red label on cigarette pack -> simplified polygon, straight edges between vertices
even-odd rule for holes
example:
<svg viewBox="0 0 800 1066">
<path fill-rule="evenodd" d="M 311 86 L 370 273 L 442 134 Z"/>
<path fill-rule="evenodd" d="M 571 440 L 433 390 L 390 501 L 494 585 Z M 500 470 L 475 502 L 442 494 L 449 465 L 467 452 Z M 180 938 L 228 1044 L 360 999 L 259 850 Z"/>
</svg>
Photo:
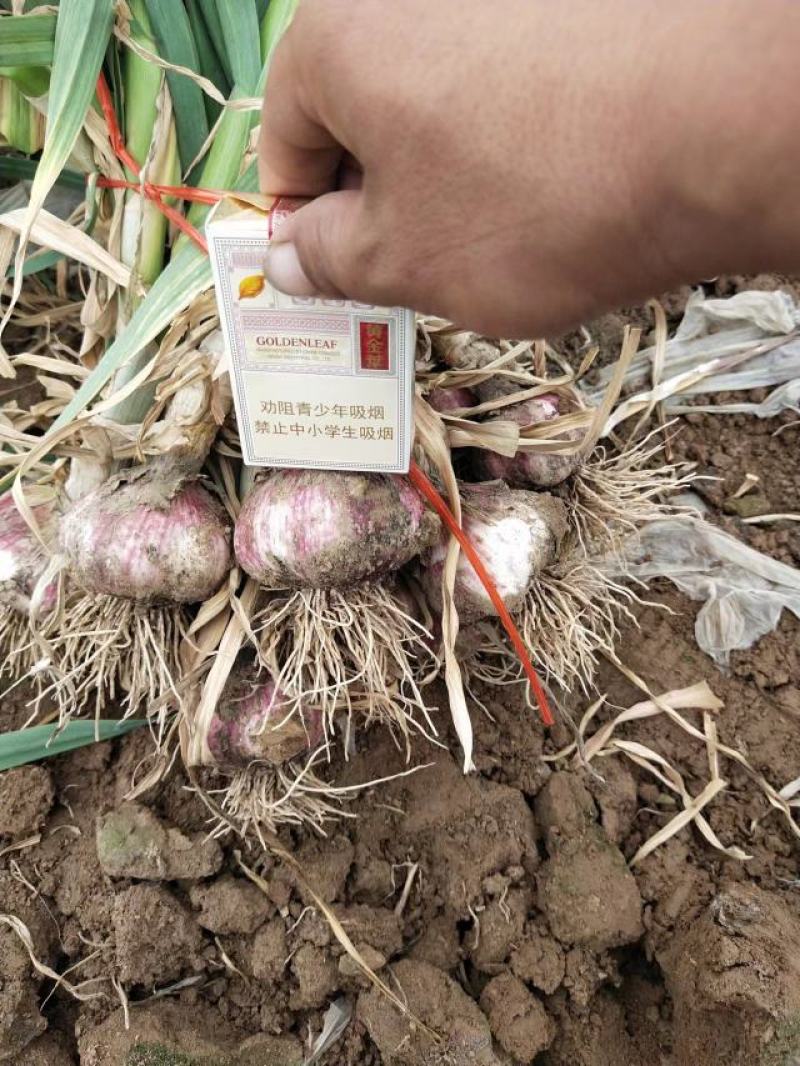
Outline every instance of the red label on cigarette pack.
<svg viewBox="0 0 800 1066">
<path fill-rule="evenodd" d="M 388 371 L 390 367 L 389 346 L 389 323 L 362 322 L 359 323 L 360 339 L 360 365 L 362 370 Z"/>
</svg>

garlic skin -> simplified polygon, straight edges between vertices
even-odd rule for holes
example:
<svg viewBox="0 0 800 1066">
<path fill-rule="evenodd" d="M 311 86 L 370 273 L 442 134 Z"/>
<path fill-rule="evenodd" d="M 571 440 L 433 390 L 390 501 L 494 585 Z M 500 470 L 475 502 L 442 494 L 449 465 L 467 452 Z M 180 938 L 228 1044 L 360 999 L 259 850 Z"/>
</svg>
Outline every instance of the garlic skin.
<svg viewBox="0 0 800 1066">
<path fill-rule="evenodd" d="M 48 565 L 48 555 L 18 510 L 12 495 L 9 491 L 0 498 L 0 605 L 19 614 L 27 614 L 31 606 L 31 598 L 38 582 Z M 32 507 L 35 517 L 45 535 L 52 534 L 55 526 L 55 515 L 52 505 L 42 504 Z M 39 608 L 48 611 L 55 605 L 58 584 L 54 581 L 49 584 L 42 594 Z"/>
<path fill-rule="evenodd" d="M 482 450 L 476 456 L 475 464 L 478 475 L 485 480 L 501 479 L 514 488 L 549 488 L 562 483 L 578 469 L 582 461 L 581 456 L 555 453 L 520 452 L 511 458 L 496 453 Z M 512 421 L 523 427 L 540 424 L 557 418 L 561 412 L 561 399 L 554 394 L 547 394 L 501 408 L 490 418 Z M 558 433 L 558 439 L 569 440 L 579 440 L 582 434 L 579 429 Z"/>
<path fill-rule="evenodd" d="M 256 760 L 278 765 L 315 748 L 324 740 L 321 712 L 312 709 L 296 711 L 289 716 L 292 704 L 271 678 L 260 684 L 240 678 L 234 680 L 227 688 L 214 711 L 208 730 L 207 745 L 217 767 L 241 768 Z"/>
<path fill-rule="evenodd" d="M 190 481 L 175 489 L 147 474 L 126 484 L 109 483 L 82 499 L 61 519 L 60 544 L 74 582 L 90 593 L 126 598 L 145 604 L 200 602 L 215 593 L 231 568 L 230 527 L 224 508 L 197 482 Z"/>
<path fill-rule="evenodd" d="M 472 389 L 460 386 L 453 386 L 442 388 L 434 388 L 424 397 L 429 404 L 436 412 L 448 414 L 455 410 L 468 409 L 476 405 L 479 401 Z"/>
<path fill-rule="evenodd" d="M 97 427 L 89 427 L 82 432 L 82 451 L 70 460 L 69 473 L 63 489 L 70 502 L 76 502 L 104 484 L 110 477 L 113 465 L 113 455 L 110 438 L 106 431 Z"/>
<path fill-rule="evenodd" d="M 186 478 L 199 473 L 212 447 L 221 424 L 231 406 L 232 396 L 226 384 L 212 379 L 213 365 L 210 357 L 204 357 L 200 365 L 202 373 L 179 388 L 172 396 L 162 422 L 153 428 L 159 442 L 160 453 L 150 461 L 150 467 L 168 477 L 175 473 Z"/>
<path fill-rule="evenodd" d="M 237 561 L 247 573 L 265 587 L 275 589 L 317 588 L 344 588 L 363 581 L 386 578 L 435 541 L 440 524 L 407 480 L 399 476 L 275 469 L 255 485 L 246 498 L 235 526 L 234 543 Z"/>
<path fill-rule="evenodd" d="M 445 331 L 440 333 L 434 333 L 431 338 L 434 353 L 441 362 L 454 369 L 470 370 L 481 368 L 491 363 L 503 353 L 498 342 L 469 331 Z"/>
<path fill-rule="evenodd" d="M 547 494 L 510 489 L 500 481 L 476 485 L 462 485 L 462 526 L 487 570 L 507 608 L 512 612 L 521 607 L 528 589 L 538 573 L 556 560 L 561 543 L 567 531 L 567 511 L 561 501 Z M 487 592 L 466 556 L 461 552 L 457 564 L 454 599 L 460 618 L 465 624 L 497 613 Z M 438 612 L 442 610 L 442 579 L 449 538 L 444 537 L 424 557 L 420 580 L 431 604 Z"/>
</svg>

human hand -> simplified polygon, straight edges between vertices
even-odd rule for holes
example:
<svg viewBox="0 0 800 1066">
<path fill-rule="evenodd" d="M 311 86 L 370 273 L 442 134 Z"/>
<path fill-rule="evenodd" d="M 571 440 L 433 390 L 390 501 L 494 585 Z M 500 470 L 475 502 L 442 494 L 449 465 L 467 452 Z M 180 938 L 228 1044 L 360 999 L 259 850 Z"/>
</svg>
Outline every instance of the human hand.
<svg viewBox="0 0 800 1066">
<path fill-rule="evenodd" d="M 600 312 L 718 272 L 797 268 L 800 204 L 794 194 L 800 142 L 791 119 L 800 91 L 800 6 L 793 0 L 719 0 L 713 5 L 658 0 L 504 0 L 500 5 L 468 0 L 304 0 L 275 55 L 265 97 L 260 146 L 261 188 L 272 194 L 318 197 L 280 226 L 266 268 L 272 283 L 293 295 L 325 294 L 437 313 L 490 335 L 539 336 L 576 324 Z"/>
</svg>

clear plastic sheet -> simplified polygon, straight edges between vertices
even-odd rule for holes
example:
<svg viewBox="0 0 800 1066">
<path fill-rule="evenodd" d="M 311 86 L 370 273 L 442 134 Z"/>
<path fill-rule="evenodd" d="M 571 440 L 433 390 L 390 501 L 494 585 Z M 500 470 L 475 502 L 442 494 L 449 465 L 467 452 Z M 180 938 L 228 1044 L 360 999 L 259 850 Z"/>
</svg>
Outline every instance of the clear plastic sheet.
<svg viewBox="0 0 800 1066">
<path fill-rule="evenodd" d="M 604 432 L 608 434 L 619 423 L 647 408 L 653 398 L 662 404 L 667 415 L 691 411 L 710 411 L 720 413 L 751 413 L 759 417 L 773 417 L 785 408 L 797 410 L 800 396 L 800 309 L 792 297 L 784 292 L 745 291 L 727 299 L 707 299 L 697 290 L 688 301 L 684 317 L 673 338 L 666 342 L 661 378 L 655 387 L 652 378 L 656 347 L 644 349 L 633 359 L 625 375 L 623 392 L 626 397 L 607 422 Z M 770 386 L 779 386 L 761 403 L 743 402 L 702 406 L 686 404 L 686 398 L 700 395 Z M 608 382 L 612 368 L 603 368 L 593 385 L 581 385 L 588 403 L 597 404 Z"/>
<path fill-rule="evenodd" d="M 800 571 L 779 562 L 750 547 L 699 518 L 680 517 L 657 521 L 646 527 L 635 544 L 631 544 L 626 554 L 624 573 L 645 582 L 657 577 L 666 577 L 691 598 L 704 601 L 696 619 L 695 632 L 698 646 L 722 665 L 728 662 L 731 651 L 747 648 L 776 627 L 784 609 L 789 609 L 800 619 Z"/>
</svg>

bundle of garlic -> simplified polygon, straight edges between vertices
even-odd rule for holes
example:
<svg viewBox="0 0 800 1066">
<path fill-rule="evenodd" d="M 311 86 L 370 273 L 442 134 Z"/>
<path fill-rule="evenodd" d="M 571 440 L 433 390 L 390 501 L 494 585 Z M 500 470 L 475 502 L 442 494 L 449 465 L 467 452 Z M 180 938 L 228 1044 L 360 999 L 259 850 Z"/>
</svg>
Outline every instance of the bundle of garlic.
<svg viewBox="0 0 800 1066">
<path fill-rule="evenodd" d="M 46 634 L 52 659 L 50 685 L 43 691 L 58 698 L 65 718 L 89 709 L 98 714 L 109 703 L 118 699 L 126 717 L 142 709 L 157 716 L 161 736 L 169 699 L 180 703 L 180 648 L 191 621 L 190 607 L 209 598 L 227 581 L 232 565 L 231 522 L 223 506 L 198 476 L 215 437 L 227 405 L 210 382 L 211 369 L 202 359 L 193 363 L 198 371 L 184 384 L 180 367 L 176 374 L 178 385 L 167 393 L 165 418 L 149 426 L 143 437 L 144 448 L 155 453 L 146 464 L 123 469 L 107 478 L 106 456 L 80 453 L 73 459 L 65 488 L 65 502 L 54 539 L 62 593 L 58 611 L 49 618 Z M 125 432 L 142 434 L 144 426 L 125 427 L 109 422 L 106 436 L 117 439 L 117 456 L 130 452 Z"/>
<path fill-rule="evenodd" d="M 621 617 L 632 619 L 636 593 L 612 575 L 606 561 L 626 537 L 670 510 L 662 500 L 682 482 L 684 472 L 661 461 L 661 445 L 650 437 L 613 455 L 585 443 L 596 412 L 586 409 L 569 375 L 547 379 L 542 353 L 529 344 L 496 341 L 442 327 L 430 331 L 431 358 L 424 374 L 430 385 L 425 399 L 442 416 L 452 444 L 459 444 L 457 463 L 465 528 L 477 547 L 546 682 L 565 690 L 590 688 L 600 653 L 612 653 Z M 524 673 L 493 608 L 464 558 L 458 563 L 453 598 L 461 623 L 458 646 L 460 665 L 468 683 L 504 684 L 520 680 Z M 445 540 L 425 556 L 421 579 L 433 607 L 442 610 L 441 577 L 446 548 Z"/>
<path fill-rule="evenodd" d="M 404 736 L 412 729 L 435 733 L 420 687 L 439 670 L 432 637 L 405 585 L 401 569 L 435 540 L 439 523 L 405 479 L 396 476 L 275 469 L 258 481 L 244 502 L 235 527 L 234 545 L 238 563 L 266 592 L 253 622 L 260 658 L 289 702 L 289 714 L 301 714 L 303 707 L 319 712 L 326 743 L 334 736 L 338 712 L 344 715 L 346 748 L 351 732 L 379 720 Z"/>
<path fill-rule="evenodd" d="M 99 32 L 77 4 L 61 4 L 52 63 L 53 96 L 69 103 L 51 125 L 33 186 L 44 196 L 73 144 L 72 163 L 87 171 L 86 202 L 77 211 L 73 254 L 47 279 L 39 253 L 17 263 L 10 305 L 20 296 L 20 351 L 8 360 L 11 305 L 0 322 L 0 373 L 36 369 L 39 392 L 0 429 L 8 469 L 25 485 L 41 480 L 62 489 L 62 511 L 40 544 L 7 497 L 0 502 L 0 639 L 17 649 L 6 669 L 35 670 L 46 647 L 46 684 L 67 717 L 120 700 L 124 714 L 147 713 L 163 740 L 166 711 L 177 708 L 186 766 L 209 769 L 237 828 L 326 818 L 332 788 L 313 775 L 342 727 L 345 752 L 353 735 L 372 722 L 383 723 L 402 740 L 413 730 L 436 735 L 424 686 L 439 670 L 439 642 L 445 651 L 449 692 L 463 698 L 459 674 L 501 682 L 518 676 L 525 648 L 509 640 L 494 612 L 505 603 L 550 682 L 588 685 L 597 651 L 608 646 L 627 593 L 606 576 L 601 557 L 624 534 L 660 512 L 659 493 L 677 480 L 670 468 L 654 467 L 650 445 L 606 459 L 595 451 L 595 414 L 582 403 L 569 367 L 550 377 L 544 345 L 479 337 L 440 320 L 420 319 L 416 359 L 418 391 L 428 398 L 440 437 L 424 456 L 421 421 L 417 463 L 458 510 L 457 474 L 462 483 L 464 524 L 501 596 L 489 595 L 462 558 L 450 589 L 455 551 L 412 486 L 404 478 L 271 469 L 253 485 L 220 394 L 221 367 L 203 366 L 195 351 L 218 323 L 201 228 L 214 190 L 250 191 L 257 187 L 251 137 L 272 49 L 293 5 L 271 2 L 258 33 L 223 34 L 223 67 L 243 71 L 212 132 L 196 95 L 180 94 L 147 59 L 169 38 L 166 7 L 131 0 L 108 25 L 91 62 L 75 64 L 76 46 Z M 205 191 L 184 207 L 157 192 L 182 176 Z M 35 242 L 53 226 L 37 227 L 35 203 L 23 227 Z M 464 656 L 455 656 L 456 610 L 461 615 Z M 217 79 L 217 60 L 198 82 L 206 91 Z M 58 249 L 70 251 L 62 219 Z M 432 612 L 443 611 L 441 643 Z M 32 323 L 42 326 L 39 341 L 30 345 Z M 235 518 L 235 561 L 229 530 Z M 241 63 L 243 41 L 253 48 Z"/>
<path fill-rule="evenodd" d="M 205 787 L 199 791 L 214 814 L 217 834 L 223 834 L 232 828 L 243 834 L 251 833 L 262 839 L 264 829 L 273 832 L 279 825 L 311 824 L 322 830 L 325 823 L 340 816 L 341 812 L 335 787 L 315 773 L 317 764 L 328 759 L 320 708 L 301 703 L 283 691 L 259 663 L 246 658 L 235 666 L 199 740 L 204 749 Z"/>
</svg>

